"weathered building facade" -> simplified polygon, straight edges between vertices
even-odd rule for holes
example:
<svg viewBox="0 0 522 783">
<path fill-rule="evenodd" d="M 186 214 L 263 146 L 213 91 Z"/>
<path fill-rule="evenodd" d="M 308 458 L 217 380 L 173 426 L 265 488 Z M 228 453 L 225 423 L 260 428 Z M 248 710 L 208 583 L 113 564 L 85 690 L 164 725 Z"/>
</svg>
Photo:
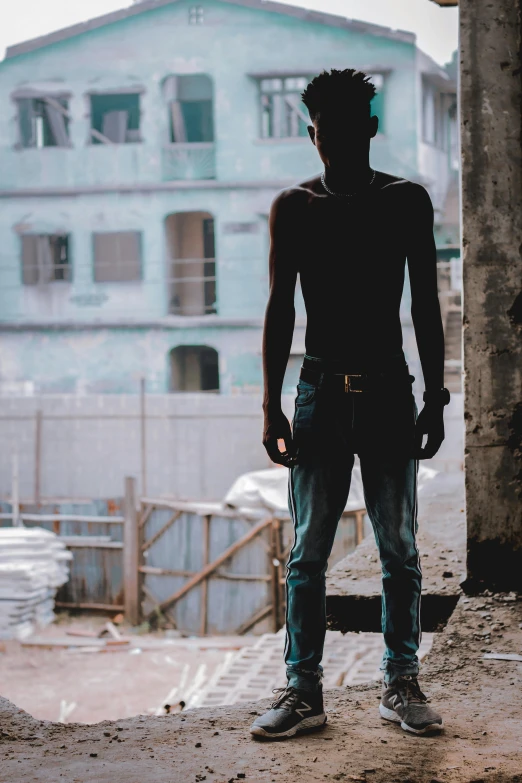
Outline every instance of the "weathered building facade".
<svg viewBox="0 0 522 783">
<path fill-rule="evenodd" d="M 146 0 L 123 10 L 9 48 L 0 68 L 0 257 L 0 383 L 3 391 L 34 393 L 136 393 L 142 376 L 149 392 L 187 391 L 258 392 L 261 388 L 261 332 L 268 291 L 268 210 L 277 191 L 319 171 L 321 163 L 305 129 L 309 121 L 299 95 L 310 78 L 325 68 L 358 68 L 374 75 L 379 92 L 373 110 L 380 118 L 380 131 L 372 143 L 372 166 L 425 184 L 436 208 L 436 236 L 442 262 L 459 257 L 456 84 L 449 69 L 441 68 L 416 47 L 414 34 L 262 0 L 206 0 L 196 5 L 185 0 Z M 285 389 L 291 392 L 304 349 L 305 307 L 298 291 L 295 336 Z M 404 299 L 405 348 L 412 358 L 415 353 L 407 290 Z M 449 280 L 449 304 L 457 285 Z"/>
</svg>

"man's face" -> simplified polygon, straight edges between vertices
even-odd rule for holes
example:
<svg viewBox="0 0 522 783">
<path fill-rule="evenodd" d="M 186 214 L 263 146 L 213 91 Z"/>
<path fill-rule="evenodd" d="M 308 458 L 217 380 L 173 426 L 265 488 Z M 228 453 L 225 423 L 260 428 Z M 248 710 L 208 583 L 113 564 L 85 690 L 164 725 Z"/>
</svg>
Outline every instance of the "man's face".
<svg viewBox="0 0 522 783">
<path fill-rule="evenodd" d="M 370 116 L 369 109 L 364 110 L 360 110 L 328 115 L 322 114 L 315 118 L 312 126 L 308 126 L 309 135 L 315 145 L 324 164 L 330 166 L 342 165 L 357 160 L 364 151 L 368 149 L 370 139 L 375 135 L 378 125 L 378 119 Z"/>
</svg>

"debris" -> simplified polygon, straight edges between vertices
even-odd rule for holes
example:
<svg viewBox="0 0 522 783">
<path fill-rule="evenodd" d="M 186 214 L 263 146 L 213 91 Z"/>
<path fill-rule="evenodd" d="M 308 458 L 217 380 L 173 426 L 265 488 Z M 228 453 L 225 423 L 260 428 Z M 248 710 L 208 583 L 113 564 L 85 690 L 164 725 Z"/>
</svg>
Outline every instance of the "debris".
<svg viewBox="0 0 522 783">
<path fill-rule="evenodd" d="M 103 637 L 104 635 L 109 634 L 113 637 L 114 640 L 121 641 L 123 638 L 120 633 L 112 622 L 108 621 L 98 635 L 99 637 Z"/>
<path fill-rule="evenodd" d="M 47 637 L 35 635 L 27 638 L 20 642 L 23 647 L 61 648 L 82 647 L 97 648 L 101 650 L 108 647 L 126 647 L 130 645 L 130 640 L 126 639 L 122 639 L 88 638 L 81 636 Z"/>
<path fill-rule="evenodd" d="M 64 700 L 61 700 L 60 704 L 60 708 L 58 720 L 59 723 L 66 723 L 68 717 L 77 706 L 75 702 L 68 703 Z"/>
<path fill-rule="evenodd" d="M 522 655 L 517 654 L 513 653 L 484 653 L 483 658 L 487 659 L 500 660 L 504 660 L 517 661 L 522 662 Z"/>
</svg>

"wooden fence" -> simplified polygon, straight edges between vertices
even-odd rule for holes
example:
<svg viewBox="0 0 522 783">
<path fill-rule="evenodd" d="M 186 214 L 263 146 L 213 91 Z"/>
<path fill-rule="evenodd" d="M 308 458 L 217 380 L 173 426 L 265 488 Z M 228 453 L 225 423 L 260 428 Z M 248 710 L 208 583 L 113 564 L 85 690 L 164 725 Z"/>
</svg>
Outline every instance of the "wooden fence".
<svg viewBox="0 0 522 783">
<path fill-rule="evenodd" d="M 190 502 L 137 496 L 135 478 L 126 478 L 123 501 L 41 501 L 40 509 L 18 502 L 3 505 L 0 523 L 38 525 L 54 531 L 74 553 L 69 582 L 60 589 L 57 598 L 58 608 L 85 610 L 122 611 L 133 625 L 162 614 L 179 630 L 194 634 L 230 633 L 241 634 L 253 630 L 276 631 L 284 624 L 286 563 L 293 540 L 292 522 L 289 514 L 272 515 L 267 510 L 233 509 L 216 502 Z M 343 556 L 362 540 L 365 510 L 343 514 L 338 531 L 335 560 Z"/>
<path fill-rule="evenodd" d="M 125 577 L 127 618 L 136 623 L 160 613 L 168 617 L 177 628 L 200 634 L 215 633 L 246 633 L 262 622 L 264 630 L 276 631 L 284 624 L 286 563 L 293 540 L 293 529 L 290 514 L 271 515 L 269 511 L 225 508 L 221 503 L 200 503 L 143 498 L 136 502 L 134 480 L 126 479 Z M 344 514 L 344 522 L 349 520 L 354 534 L 353 547 L 362 540 L 365 509 Z"/>
</svg>

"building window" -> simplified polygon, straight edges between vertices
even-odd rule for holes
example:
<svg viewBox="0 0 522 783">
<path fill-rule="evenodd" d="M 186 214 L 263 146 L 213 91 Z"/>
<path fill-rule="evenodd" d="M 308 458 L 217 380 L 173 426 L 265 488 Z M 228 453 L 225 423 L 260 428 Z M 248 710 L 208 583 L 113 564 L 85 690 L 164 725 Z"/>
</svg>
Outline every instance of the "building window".
<svg viewBox="0 0 522 783">
<path fill-rule="evenodd" d="M 187 75 L 173 75 L 166 78 L 164 84 L 164 93 L 169 109 L 169 141 L 173 143 L 200 142 L 214 142 L 213 115 L 213 90 L 211 78 L 204 74 L 189 74 Z"/>
<path fill-rule="evenodd" d="M 384 101 L 385 97 L 384 84 L 384 75 L 381 73 L 373 73 L 368 74 L 377 91 L 377 93 L 370 103 L 372 116 L 377 116 L 379 119 L 378 133 L 385 133 L 385 110 Z"/>
<path fill-rule="evenodd" d="M 54 282 L 71 280 L 71 265 L 69 236 L 61 234 L 22 235 L 22 279 L 24 285 L 39 285 Z"/>
<path fill-rule="evenodd" d="M 203 6 L 199 5 L 189 7 L 189 24 L 203 24 L 204 19 L 204 15 Z"/>
<path fill-rule="evenodd" d="M 304 76 L 294 77 L 264 78 L 260 80 L 261 122 L 261 134 L 262 138 L 296 137 L 308 135 L 307 127 L 311 122 L 301 99 L 301 93 L 307 86 L 309 79 Z"/>
<path fill-rule="evenodd" d="M 67 98 L 58 96 L 43 96 L 32 98 L 21 98 L 17 100 L 18 110 L 19 142 L 23 148 L 70 147 L 69 130 L 69 115 Z"/>
<path fill-rule="evenodd" d="M 431 81 L 423 76 L 422 85 L 422 137 L 424 142 L 431 144 L 442 150 L 446 150 L 448 141 L 447 136 L 449 109 L 446 98 Z"/>
<path fill-rule="evenodd" d="M 170 392 L 190 392 L 198 391 L 219 392 L 219 379 L 218 354 L 216 350 L 208 346 L 196 345 L 177 346 L 170 353 L 170 367 L 171 373 Z"/>
<path fill-rule="evenodd" d="M 117 232 L 97 233 L 93 234 L 94 266 L 94 282 L 127 282 L 138 281 L 142 279 L 142 251 L 141 232 L 129 231 L 131 232 Z"/>
<path fill-rule="evenodd" d="M 92 144 L 116 144 L 133 143 L 142 141 L 140 134 L 140 93 L 124 93 L 122 94 L 98 94 L 90 96 L 91 123 L 90 134 Z"/>
<path fill-rule="evenodd" d="M 168 255 L 169 283 L 169 313 L 179 315 L 205 315 L 217 312 L 216 297 L 216 269 L 214 227 L 214 220 L 208 213 L 189 212 L 172 214 L 166 217 L 165 225 Z"/>
</svg>

